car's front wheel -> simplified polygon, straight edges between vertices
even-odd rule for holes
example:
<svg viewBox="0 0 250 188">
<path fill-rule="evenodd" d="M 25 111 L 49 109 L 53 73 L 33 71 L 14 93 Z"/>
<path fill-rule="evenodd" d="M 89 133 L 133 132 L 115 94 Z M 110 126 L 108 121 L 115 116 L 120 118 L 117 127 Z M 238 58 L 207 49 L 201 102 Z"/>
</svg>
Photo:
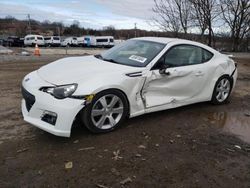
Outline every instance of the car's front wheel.
<svg viewBox="0 0 250 188">
<path fill-rule="evenodd" d="M 100 133 L 109 132 L 120 126 L 126 117 L 128 113 L 128 103 L 126 98 L 123 93 L 117 90 L 107 90 L 97 94 L 89 105 L 88 105 L 83 109 L 82 118 L 84 125 L 92 132 L 96 133 Z"/>
<path fill-rule="evenodd" d="M 228 99 L 230 95 L 232 87 L 232 82 L 229 76 L 221 76 L 223 77 L 219 78 L 215 85 L 211 102 L 214 104 L 221 104 L 225 103 Z"/>
</svg>

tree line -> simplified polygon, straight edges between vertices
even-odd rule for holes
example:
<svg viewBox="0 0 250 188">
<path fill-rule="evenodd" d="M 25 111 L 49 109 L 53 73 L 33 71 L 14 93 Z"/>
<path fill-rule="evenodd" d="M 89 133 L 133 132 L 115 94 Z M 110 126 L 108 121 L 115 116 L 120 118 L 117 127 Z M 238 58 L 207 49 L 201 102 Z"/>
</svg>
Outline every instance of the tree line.
<svg viewBox="0 0 250 188">
<path fill-rule="evenodd" d="M 81 26 L 79 20 L 74 20 L 71 25 L 65 25 L 61 22 L 52 22 L 48 20 L 45 20 L 41 22 L 33 19 L 27 20 L 19 20 L 11 16 L 0 18 L 0 37 L 4 35 L 16 35 L 22 37 L 30 33 L 45 35 L 74 36 L 93 35 L 100 36 L 109 35 L 113 36 L 117 39 L 124 39 L 124 40 L 135 37 L 153 36 L 162 37 L 176 37 L 199 41 L 207 44 L 216 48 L 227 48 L 226 50 L 238 51 L 241 50 L 249 50 L 250 38 L 250 0 L 154 0 L 154 5 L 152 8 L 154 15 L 150 21 L 149 19 L 149 24 L 159 27 L 159 31 L 151 31 L 136 29 L 117 29 L 112 25 L 104 27 L 101 29 L 92 29 Z"/>
<path fill-rule="evenodd" d="M 180 33 L 184 34 L 184 39 L 188 32 L 200 34 L 201 39 L 205 42 L 210 46 L 213 46 L 215 42 L 215 36 L 220 34 L 226 37 L 229 37 L 231 41 L 231 50 L 238 51 L 240 44 L 245 38 L 250 37 L 250 0 L 154 0 L 154 6 L 152 9 L 155 14 L 151 22 L 161 29 L 165 31 L 172 31 L 177 38 Z"/>
</svg>

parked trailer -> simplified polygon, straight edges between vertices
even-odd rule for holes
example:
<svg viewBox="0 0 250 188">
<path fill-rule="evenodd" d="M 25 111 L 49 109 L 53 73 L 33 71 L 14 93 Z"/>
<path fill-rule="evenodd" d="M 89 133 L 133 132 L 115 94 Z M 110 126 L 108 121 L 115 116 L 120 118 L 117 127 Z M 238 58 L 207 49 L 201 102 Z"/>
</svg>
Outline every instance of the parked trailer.
<svg viewBox="0 0 250 188">
<path fill-rule="evenodd" d="M 112 36 L 99 36 L 95 37 L 96 39 L 96 46 L 101 47 L 113 47 L 114 45 L 114 37 Z"/>
<path fill-rule="evenodd" d="M 48 46 L 53 46 L 57 47 L 61 45 L 61 40 L 59 36 L 46 36 L 45 38 L 44 36 L 45 45 Z"/>
<path fill-rule="evenodd" d="M 27 35 L 26 37 L 25 35 L 24 42 L 24 46 L 35 46 L 37 44 L 39 46 L 44 46 L 45 44 L 43 36 L 39 35 Z"/>
</svg>

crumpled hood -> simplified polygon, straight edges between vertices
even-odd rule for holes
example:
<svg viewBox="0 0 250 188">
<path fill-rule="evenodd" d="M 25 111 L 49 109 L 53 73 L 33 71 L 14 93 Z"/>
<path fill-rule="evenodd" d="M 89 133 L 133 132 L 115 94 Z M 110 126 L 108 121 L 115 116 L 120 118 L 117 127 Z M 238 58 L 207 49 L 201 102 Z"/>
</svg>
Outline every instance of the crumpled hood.
<svg viewBox="0 0 250 188">
<path fill-rule="evenodd" d="M 84 56 L 80 57 L 73 57 L 65 58 L 61 59 L 49 64 L 42 67 L 38 70 L 38 75 L 44 80 L 52 84 L 59 85 L 69 84 L 74 83 L 78 83 L 78 81 L 85 79 L 91 79 L 91 77 L 94 77 L 113 74 L 121 74 L 131 72 L 139 69 L 136 67 L 131 67 L 104 61 L 97 58 L 93 56 Z"/>
</svg>

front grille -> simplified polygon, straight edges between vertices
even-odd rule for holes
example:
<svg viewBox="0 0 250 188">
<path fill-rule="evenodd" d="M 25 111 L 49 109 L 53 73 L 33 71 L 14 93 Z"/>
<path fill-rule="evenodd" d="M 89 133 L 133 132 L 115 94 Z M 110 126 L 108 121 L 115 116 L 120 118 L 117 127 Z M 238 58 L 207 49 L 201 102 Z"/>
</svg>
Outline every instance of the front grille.
<svg viewBox="0 0 250 188">
<path fill-rule="evenodd" d="M 25 101 L 26 105 L 27 111 L 30 111 L 31 108 L 35 102 L 35 96 L 30 93 L 22 86 L 21 91 L 22 91 L 22 95 Z"/>
</svg>

